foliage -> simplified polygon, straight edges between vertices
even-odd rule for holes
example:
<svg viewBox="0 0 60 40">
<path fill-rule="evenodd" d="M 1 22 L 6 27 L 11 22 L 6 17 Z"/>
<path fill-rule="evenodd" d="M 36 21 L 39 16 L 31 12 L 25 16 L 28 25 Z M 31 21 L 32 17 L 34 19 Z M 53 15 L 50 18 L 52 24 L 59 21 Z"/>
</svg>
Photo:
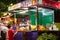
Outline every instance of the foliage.
<svg viewBox="0 0 60 40">
<path fill-rule="evenodd" d="M 17 1 L 15 0 L 0 0 L 0 2 L 2 2 L 6 5 L 10 5 L 11 3 L 15 3 Z"/>
<path fill-rule="evenodd" d="M 0 0 L 0 12 L 3 12 L 8 11 L 8 7 L 12 4 L 14 4 L 18 2 L 25 1 L 23 0 Z"/>
<path fill-rule="evenodd" d="M 8 11 L 8 8 L 11 3 L 13 4 L 17 1 L 15 0 L 0 0 L 0 12 Z"/>
<path fill-rule="evenodd" d="M 2 2 L 0 2 L 0 11 L 7 11 L 7 6 Z"/>
<path fill-rule="evenodd" d="M 57 40 L 57 37 L 55 35 L 51 34 L 43 33 L 43 34 L 39 36 L 37 40 Z"/>
</svg>

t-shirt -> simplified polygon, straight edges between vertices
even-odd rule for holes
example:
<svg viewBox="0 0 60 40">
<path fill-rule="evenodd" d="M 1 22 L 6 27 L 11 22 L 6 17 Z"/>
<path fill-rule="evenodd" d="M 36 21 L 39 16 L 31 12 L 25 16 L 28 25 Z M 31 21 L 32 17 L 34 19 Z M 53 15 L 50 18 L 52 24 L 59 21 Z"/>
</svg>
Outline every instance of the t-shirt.
<svg viewBox="0 0 60 40">
<path fill-rule="evenodd" d="M 16 26 L 14 26 L 13 25 L 12 30 L 16 30 Z"/>
<path fill-rule="evenodd" d="M 0 24 L 0 30 L 4 31 L 2 32 L 7 32 L 8 30 L 8 28 L 3 25 L 5 24 L 1 23 Z"/>
<path fill-rule="evenodd" d="M 14 40 L 14 31 L 12 30 L 8 30 L 8 40 Z"/>
</svg>

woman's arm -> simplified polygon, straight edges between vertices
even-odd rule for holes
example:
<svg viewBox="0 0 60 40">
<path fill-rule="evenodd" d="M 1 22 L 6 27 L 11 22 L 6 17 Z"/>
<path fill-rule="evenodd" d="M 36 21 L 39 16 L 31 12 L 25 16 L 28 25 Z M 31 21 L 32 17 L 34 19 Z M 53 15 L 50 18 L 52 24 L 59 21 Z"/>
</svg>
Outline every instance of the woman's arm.
<svg viewBox="0 0 60 40">
<path fill-rule="evenodd" d="M 6 35 L 6 40 L 8 40 L 9 39 L 8 32 L 7 30 Z"/>
</svg>

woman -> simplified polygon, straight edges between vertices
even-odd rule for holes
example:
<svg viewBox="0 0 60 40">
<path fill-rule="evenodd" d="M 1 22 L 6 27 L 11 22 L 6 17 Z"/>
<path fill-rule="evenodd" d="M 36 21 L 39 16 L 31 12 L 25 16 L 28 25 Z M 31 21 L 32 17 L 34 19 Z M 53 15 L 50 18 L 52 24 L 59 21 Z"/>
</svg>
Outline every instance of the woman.
<svg viewBox="0 0 60 40">
<path fill-rule="evenodd" d="M 7 26 L 9 30 L 8 29 L 7 33 L 6 39 L 7 38 L 6 40 L 14 40 L 14 30 L 13 32 L 12 28 L 10 24 Z"/>
</svg>

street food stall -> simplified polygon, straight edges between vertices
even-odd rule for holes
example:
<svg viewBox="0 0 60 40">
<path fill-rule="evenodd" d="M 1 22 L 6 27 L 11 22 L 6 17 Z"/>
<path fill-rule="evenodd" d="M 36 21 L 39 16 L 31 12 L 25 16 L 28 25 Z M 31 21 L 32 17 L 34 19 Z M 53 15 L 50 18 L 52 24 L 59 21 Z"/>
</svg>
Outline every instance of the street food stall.
<svg viewBox="0 0 60 40">
<path fill-rule="evenodd" d="M 16 17 L 17 18 L 17 24 L 19 24 L 19 27 L 23 26 L 24 27 L 23 29 L 25 29 L 24 31 L 26 30 L 29 30 L 29 28 L 34 31 L 34 30 L 37 30 L 37 28 L 38 28 L 38 30 L 45 30 L 46 26 L 47 28 L 49 27 L 52 26 L 53 23 L 54 23 L 54 11 L 49 9 L 42 8 L 40 9 L 40 8 L 38 9 L 38 15 L 36 15 L 36 9 L 26 10 L 25 11 L 23 10 L 23 11 L 20 10 L 20 11 L 15 11 Z M 37 27 L 37 16 L 38 16 L 38 22 L 39 24 L 38 24 L 38 27 Z M 47 26 L 49 26 L 47 27 Z"/>
<path fill-rule="evenodd" d="M 37 12 L 36 9 L 25 10 L 21 10 L 13 11 L 15 15 L 16 20 L 17 18 L 16 24 L 18 24 L 18 30 L 19 28 L 17 35 L 16 34 L 16 38 L 18 34 L 19 35 L 22 35 L 18 37 L 22 37 L 21 38 L 22 39 L 24 39 L 28 40 L 26 39 L 30 40 L 28 39 L 33 40 L 31 39 L 36 40 L 38 35 L 38 34 L 37 30 L 42 31 L 40 30 L 44 30 L 45 32 L 46 28 L 50 27 L 54 22 L 54 11 L 49 9 L 42 8 L 38 8 L 38 14 L 37 16 L 36 13 Z M 38 16 L 38 24 L 39 22 L 38 26 L 37 28 L 37 22 L 36 24 L 37 20 L 36 22 L 37 17 Z M 23 37 L 24 35 L 25 37 Z M 21 39 L 19 38 L 17 39 Z M 48 30 L 49 29 L 47 29 L 47 30 Z M 27 36 L 25 36 L 25 35 L 26 35 Z"/>
</svg>

